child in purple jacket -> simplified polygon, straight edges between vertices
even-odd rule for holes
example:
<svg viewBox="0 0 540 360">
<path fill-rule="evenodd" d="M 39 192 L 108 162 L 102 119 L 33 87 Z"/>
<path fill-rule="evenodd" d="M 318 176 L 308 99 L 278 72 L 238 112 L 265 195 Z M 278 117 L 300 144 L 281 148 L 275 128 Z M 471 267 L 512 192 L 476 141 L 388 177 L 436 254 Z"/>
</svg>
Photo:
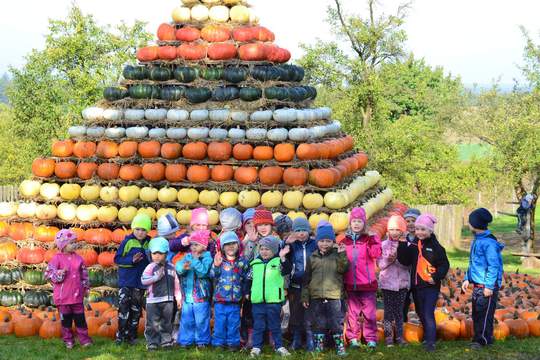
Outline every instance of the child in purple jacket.
<svg viewBox="0 0 540 360">
<path fill-rule="evenodd" d="M 393 216 L 388 220 L 387 231 L 387 238 L 382 243 L 382 256 L 377 261 L 380 270 L 379 277 L 379 286 L 382 290 L 384 305 L 384 318 L 383 323 L 384 327 L 385 343 L 388 346 L 394 346 L 394 336 L 393 329 L 395 323 L 395 342 L 400 345 L 406 344 L 403 338 L 403 307 L 410 285 L 410 277 L 409 266 L 402 265 L 397 259 L 397 249 L 401 238 L 406 237 L 407 224 L 404 218 L 400 216 Z"/>
<path fill-rule="evenodd" d="M 64 229 L 57 233 L 55 239 L 55 243 L 60 252 L 55 255 L 49 263 L 45 275 L 46 279 L 52 282 L 53 286 L 53 296 L 54 302 L 58 308 L 61 318 L 61 329 L 63 341 L 68 349 L 72 349 L 74 345 L 74 339 L 72 331 L 72 323 L 75 322 L 76 332 L 81 346 L 86 347 L 92 344 L 92 341 L 88 334 L 87 324 L 85 318 L 83 300 L 89 289 L 88 273 L 83 261 L 82 257 L 75 253 L 77 236 L 73 231 Z"/>
</svg>

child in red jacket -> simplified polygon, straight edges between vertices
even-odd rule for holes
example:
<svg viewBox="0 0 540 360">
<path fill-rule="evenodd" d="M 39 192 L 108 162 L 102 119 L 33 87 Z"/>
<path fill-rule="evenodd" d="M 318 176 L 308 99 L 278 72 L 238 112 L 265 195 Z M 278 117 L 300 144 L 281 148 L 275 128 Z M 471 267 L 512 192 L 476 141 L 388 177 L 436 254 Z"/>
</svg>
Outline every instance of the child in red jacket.
<svg viewBox="0 0 540 360">
<path fill-rule="evenodd" d="M 344 277 L 345 289 L 347 293 L 347 301 L 348 309 L 346 321 L 347 325 L 346 336 L 352 347 L 359 347 L 358 338 L 360 333 L 359 316 L 363 313 L 364 320 L 362 324 L 362 334 L 367 343 L 369 349 L 375 348 L 377 340 L 376 305 L 377 278 L 375 270 L 375 262 L 381 255 L 381 245 L 379 237 L 366 233 L 366 214 L 364 208 L 353 208 L 350 213 L 349 228 L 343 241 L 346 247 L 346 251 L 350 266 Z"/>
</svg>

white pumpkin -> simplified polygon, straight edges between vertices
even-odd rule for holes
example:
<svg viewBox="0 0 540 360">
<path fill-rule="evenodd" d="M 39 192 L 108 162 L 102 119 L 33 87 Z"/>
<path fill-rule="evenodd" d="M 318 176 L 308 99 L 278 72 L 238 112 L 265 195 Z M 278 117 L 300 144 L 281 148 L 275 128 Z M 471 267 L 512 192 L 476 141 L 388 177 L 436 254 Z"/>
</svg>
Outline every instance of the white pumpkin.
<svg viewBox="0 0 540 360">
<path fill-rule="evenodd" d="M 84 222 L 93 221 L 97 219 L 99 210 L 97 206 L 93 204 L 86 204 L 84 205 L 79 205 L 76 210 L 76 216 L 78 220 Z"/>
<path fill-rule="evenodd" d="M 147 208 L 142 208 L 138 209 L 137 214 L 145 214 L 149 216 L 152 220 L 155 220 L 156 218 L 156 210 L 150 207 L 145 207 Z"/>
<path fill-rule="evenodd" d="M 14 202 L 0 202 L 0 217 L 10 217 L 16 214 L 17 213 L 18 203 Z"/>
<path fill-rule="evenodd" d="M 97 107 L 91 107 L 84 109 L 82 112 L 82 116 L 84 120 L 93 121 L 102 120 L 103 118 L 104 109 Z"/>
<path fill-rule="evenodd" d="M 208 222 L 210 226 L 216 226 L 219 222 L 219 214 L 216 210 L 212 209 L 208 211 Z"/>
<path fill-rule="evenodd" d="M 332 109 L 328 107 L 323 107 L 319 109 L 322 111 L 322 119 L 330 119 L 332 115 Z"/>
<path fill-rule="evenodd" d="M 211 190 L 204 190 L 199 193 L 199 199 L 198 199 L 200 203 L 206 206 L 214 206 L 218 203 L 219 199 L 219 194 L 217 191 Z"/>
<path fill-rule="evenodd" d="M 324 200 L 322 195 L 318 193 L 309 193 L 311 194 L 306 194 L 304 195 L 302 203 L 304 208 L 309 209 L 314 209 L 321 208 L 324 204 Z"/>
<path fill-rule="evenodd" d="M 140 189 L 139 196 L 140 200 L 147 202 L 153 202 L 157 200 L 158 198 L 158 189 L 150 187 L 142 187 L 144 188 Z"/>
<path fill-rule="evenodd" d="M 191 18 L 196 21 L 202 22 L 207 20 L 209 17 L 209 10 L 206 6 L 202 5 L 195 5 L 195 6 L 191 8 Z"/>
<path fill-rule="evenodd" d="M 267 135 L 268 139 L 275 142 L 281 142 L 287 140 L 288 136 L 288 130 L 284 128 L 278 128 L 274 129 L 268 130 Z"/>
<path fill-rule="evenodd" d="M 126 109 L 124 113 L 124 118 L 129 121 L 140 121 L 144 119 L 145 115 L 145 110 L 141 109 Z"/>
<path fill-rule="evenodd" d="M 144 126 L 136 126 L 134 127 L 130 127 L 126 129 L 126 137 L 129 138 L 137 139 L 141 139 L 147 136 L 148 132 L 148 128 Z"/>
<path fill-rule="evenodd" d="M 101 186 L 96 184 L 94 185 L 86 184 L 81 188 L 80 195 L 81 198 L 86 201 L 93 201 L 98 200 L 100 196 Z"/>
<path fill-rule="evenodd" d="M 69 127 L 68 131 L 68 135 L 72 138 L 77 138 L 82 137 L 86 135 L 87 127 L 85 126 L 80 125 L 78 126 L 73 126 Z"/>
<path fill-rule="evenodd" d="M 304 141 L 308 140 L 310 135 L 310 131 L 308 129 L 304 128 L 293 128 L 288 131 L 288 136 L 290 140 L 295 141 Z"/>
<path fill-rule="evenodd" d="M 219 203 L 224 207 L 233 207 L 237 205 L 239 196 L 237 192 L 224 192 L 220 194 Z"/>
<path fill-rule="evenodd" d="M 112 206 L 103 206 L 98 209 L 97 219 L 101 222 L 108 223 L 114 222 L 117 219 L 118 215 L 118 210 L 116 207 Z"/>
<path fill-rule="evenodd" d="M 184 128 L 168 128 L 166 134 L 168 139 L 184 139 L 187 135 L 187 130 Z"/>
<path fill-rule="evenodd" d="M 177 214 L 176 218 L 180 225 L 189 225 L 191 220 L 191 210 L 180 210 Z"/>
<path fill-rule="evenodd" d="M 23 218 L 30 218 L 35 217 L 37 204 L 34 202 L 27 203 L 23 202 L 24 203 L 20 203 L 17 209 L 17 216 Z"/>
<path fill-rule="evenodd" d="M 40 190 L 40 195 L 45 199 L 49 200 L 57 198 L 59 195 L 60 190 L 60 186 L 58 184 L 54 183 L 45 183 L 41 185 Z"/>
<path fill-rule="evenodd" d="M 239 193 L 238 201 L 240 205 L 244 208 L 252 208 L 258 206 L 260 203 L 260 193 L 254 190 L 244 190 Z"/>
<path fill-rule="evenodd" d="M 189 112 L 183 109 L 170 109 L 167 113 L 167 120 L 170 121 L 186 121 L 189 117 Z"/>
<path fill-rule="evenodd" d="M 61 220 L 68 221 L 72 221 L 76 219 L 77 215 L 77 207 L 75 204 L 69 203 L 62 203 L 58 205 L 57 210 L 57 215 Z"/>
<path fill-rule="evenodd" d="M 246 135 L 247 139 L 254 140 L 263 140 L 265 139 L 267 134 L 267 130 L 263 128 L 251 128 L 246 131 Z"/>
<path fill-rule="evenodd" d="M 302 204 L 303 196 L 304 196 L 302 192 L 300 191 L 288 191 L 283 195 L 283 199 L 282 201 L 284 206 L 289 209 L 298 209 Z"/>
<path fill-rule="evenodd" d="M 100 193 L 100 199 L 105 202 L 112 202 L 117 200 L 118 198 L 118 188 L 114 186 L 106 186 L 101 188 Z"/>
<path fill-rule="evenodd" d="M 190 115 L 190 119 L 193 121 L 203 121 L 208 120 L 209 116 L 209 111 L 205 109 L 198 109 L 200 110 L 195 110 L 191 111 Z"/>
<path fill-rule="evenodd" d="M 22 197 L 33 197 L 38 195 L 40 191 L 41 185 L 42 184 L 38 181 L 34 180 L 24 180 L 19 186 L 19 195 L 20 193 Z"/>
<path fill-rule="evenodd" d="M 212 110 L 209 112 L 209 116 L 210 120 L 214 121 L 223 122 L 228 121 L 231 115 L 231 114 L 230 110 L 226 109 L 220 109 L 216 110 Z"/>
<path fill-rule="evenodd" d="M 299 109 L 297 110 L 296 111 L 297 121 L 303 122 L 310 121 L 314 120 L 315 117 L 315 113 L 310 109 Z"/>
<path fill-rule="evenodd" d="M 172 18 L 175 23 L 182 23 L 189 22 L 191 18 L 191 11 L 189 8 L 185 7 L 176 7 L 175 9 L 174 7 L 172 14 Z"/>
<path fill-rule="evenodd" d="M 123 111 L 119 109 L 105 109 L 103 113 L 103 117 L 105 120 L 112 121 L 117 121 L 122 119 L 123 115 Z"/>
<path fill-rule="evenodd" d="M 293 122 L 297 120 L 297 111 L 294 109 L 278 109 L 273 112 L 273 119 L 278 122 L 281 123 L 287 124 Z"/>
<path fill-rule="evenodd" d="M 233 111 L 231 114 L 231 119 L 235 122 L 243 123 L 247 121 L 249 119 L 249 115 L 247 112 L 243 111 Z"/>
<path fill-rule="evenodd" d="M 210 8 L 209 12 L 209 16 L 210 20 L 218 22 L 227 22 L 229 19 L 229 8 L 225 6 L 219 5 L 221 6 L 214 6 Z"/>
<path fill-rule="evenodd" d="M 253 112 L 250 116 L 250 120 L 253 121 L 261 121 L 261 122 L 265 121 L 269 121 L 271 120 L 273 116 L 273 112 L 270 110 L 260 110 L 262 111 L 257 111 Z"/>
<path fill-rule="evenodd" d="M 121 222 L 126 223 L 130 223 L 137 214 L 138 209 L 132 206 L 128 207 L 123 207 L 119 209 L 118 214 L 118 220 Z"/>
<path fill-rule="evenodd" d="M 86 131 L 86 134 L 88 137 L 97 138 L 103 137 L 105 132 L 105 128 L 104 127 L 96 126 L 94 127 L 88 127 Z"/>
<path fill-rule="evenodd" d="M 120 200 L 124 202 L 129 203 L 133 202 L 139 199 L 140 189 L 139 187 L 135 185 L 130 185 L 132 186 L 124 186 L 119 189 L 118 196 Z"/>
<path fill-rule="evenodd" d="M 39 204 L 36 208 L 36 217 L 41 220 L 52 220 L 56 218 L 57 214 L 57 208 L 55 205 L 49 204 Z"/>
<path fill-rule="evenodd" d="M 275 208 L 280 206 L 282 202 L 283 196 L 283 194 L 279 191 L 268 191 L 262 194 L 261 201 L 262 205 L 266 207 L 267 208 Z"/>
<path fill-rule="evenodd" d="M 178 191 L 177 198 L 180 203 L 184 205 L 190 205 L 195 204 L 198 200 L 199 196 L 199 192 L 195 189 L 189 188 L 185 188 Z"/>
<path fill-rule="evenodd" d="M 228 132 L 228 137 L 232 139 L 244 139 L 246 135 L 246 131 L 244 129 L 236 128 L 231 128 Z"/>
<path fill-rule="evenodd" d="M 67 200 L 69 201 L 78 199 L 80 195 L 81 190 L 81 186 L 78 184 L 74 184 L 64 183 L 60 188 L 60 196 L 63 200 Z"/>
<path fill-rule="evenodd" d="M 228 131 L 225 129 L 218 128 L 214 128 L 209 131 L 209 137 L 212 139 L 221 140 L 226 139 L 228 135 Z"/>
<path fill-rule="evenodd" d="M 336 192 L 327 192 L 324 197 L 324 204 L 327 208 L 335 210 L 344 208 L 347 204 L 347 203 L 346 199 L 342 193 Z"/>
<path fill-rule="evenodd" d="M 326 126 L 314 126 L 309 129 L 311 139 L 312 138 L 321 138 L 325 136 L 326 136 L 327 131 Z"/>
<path fill-rule="evenodd" d="M 177 199 L 177 190 L 174 188 L 169 187 L 165 187 L 158 190 L 158 201 L 162 203 L 166 203 L 175 202 Z"/>
<path fill-rule="evenodd" d="M 108 138 L 114 139 L 118 139 L 124 137 L 126 132 L 125 128 L 121 127 L 114 127 L 112 128 L 107 128 L 105 131 L 105 136 Z"/>
<path fill-rule="evenodd" d="M 166 129 L 162 128 L 153 128 L 149 130 L 148 137 L 154 139 L 161 139 L 166 137 L 167 133 Z"/>
<path fill-rule="evenodd" d="M 231 21 L 243 24 L 248 23 L 250 20 L 250 13 L 249 9 L 245 6 L 241 5 L 236 5 L 230 9 L 230 14 Z"/>
<path fill-rule="evenodd" d="M 209 130 L 207 127 L 198 127 L 196 128 L 189 128 L 187 132 L 188 137 L 191 139 L 196 140 L 208 138 Z"/>
<path fill-rule="evenodd" d="M 161 121 L 166 119 L 168 110 L 166 109 L 161 108 L 159 109 L 146 109 L 145 112 L 145 117 L 147 120 L 154 121 Z"/>
</svg>

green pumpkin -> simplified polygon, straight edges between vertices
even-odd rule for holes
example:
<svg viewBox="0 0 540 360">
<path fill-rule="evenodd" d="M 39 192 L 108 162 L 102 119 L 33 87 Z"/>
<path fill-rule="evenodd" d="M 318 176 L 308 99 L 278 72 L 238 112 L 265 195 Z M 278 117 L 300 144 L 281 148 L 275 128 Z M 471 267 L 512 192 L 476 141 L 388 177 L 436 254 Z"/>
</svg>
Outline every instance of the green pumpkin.
<svg viewBox="0 0 540 360">
<path fill-rule="evenodd" d="M 147 99 L 151 98 L 152 94 L 152 89 L 154 88 L 150 85 L 142 84 L 139 84 L 129 87 L 129 94 L 131 98 L 136 99 Z"/>
<path fill-rule="evenodd" d="M 302 88 L 306 90 L 308 94 L 306 99 L 308 99 L 315 100 L 317 96 L 317 90 L 315 87 L 311 86 L 302 86 Z"/>
<path fill-rule="evenodd" d="M 212 97 L 212 91 L 205 87 L 201 87 L 203 88 L 187 88 L 185 92 L 185 96 L 189 102 L 193 104 L 200 103 L 207 101 Z"/>
<path fill-rule="evenodd" d="M 90 302 L 98 302 L 102 300 L 102 294 L 96 291 L 90 291 L 87 297 L 87 301 Z"/>
<path fill-rule="evenodd" d="M 223 79 L 231 83 L 235 83 L 235 84 L 246 80 L 248 75 L 248 71 L 244 68 L 238 67 L 226 67 L 223 73 Z"/>
<path fill-rule="evenodd" d="M 103 277 L 104 283 L 104 285 L 113 288 L 118 288 L 118 276 L 117 271 L 113 271 L 108 271 L 104 273 L 104 279 Z"/>
<path fill-rule="evenodd" d="M 157 86 L 152 86 L 152 90 L 150 98 L 153 99 L 161 99 L 161 87 Z"/>
<path fill-rule="evenodd" d="M 212 100 L 215 101 L 221 102 L 234 100 L 239 98 L 239 92 L 240 92 L 238 88 L 233 86 L 229 86 L 225 87 L 219 87 L 215 89 L 214 90 L 212 96 Z"/>
<path fill-rule="evenodd" d="M 104 89 L 103 95 L 106 100 L 111 101 L 116 101 L 125 98 L 127 95 L 127 91 L 125 88 L 117 87 L 108 87 Z"/>
<path fill-rule="evenodd" d="M 46 306 L 50 305 L 50 297 L 51 299 L 50 293 L 42 291 L 26 291 L 23 298 L 23 302 L 26 306 L 30 307 L 35 308 L 42 306 Z"/>
<path fill-rule="evenodd" d="M 143 66 L 136 66 L 128 65 L 124 68 L 123 73 L 123 75 L 125 79 L 130 80 L 144 80 L 148 78 L 149 78 L 149 72 L 147 67 Z"/>
<path fill-rule="evenodd" d="M 303 68 L 295 65 L 286 65 L 282 66 L 288 73 L 288 75 L 289 81 L 294 82 L 302 82 L 305 76 L 305 72 Z"/>
<path fill-rule="evenodd" d="M 239 96 L 241 100 L 246 101 L 254 101 L 259 100 L 262 96 L 262 90 L 258 88 L 250 87 L 244 87 L 240 89 Z"/>
<path fill-rule="evenodd" d="M 46 284 L 46 280 L 42 271 L 36 270 L 26 270 L 23 276 L 23 280 L 27 283 L 31 285 L 42 285 Z"/>
<path fill-rule="evenodd" d="M 190 83 L 196 80 L 198 76 L 198 72 L 196 68 L 188 67 L 177 67 L 174 72 L 174 78 L 178 81 L 182 83 Z"/>
<path fill-rule="evenodd" d="M 223 68 L 211 67 L 200 68 L 199 71 L 200 77 L 206 80 L 212 81 L 221 80 L 223 76 L 224 70 Z"/>
<path fill-rule="evenodd" d="M 172 73 L 170 69 L 169 68 L 161 67 L 152 67 L 150 70 L 150 79 L 156 81 L 167 81 L 172 79 Z"/>
<path fill-rule="evenodd" d="M 13 283 L 11 269 L 10 269 L 3 267 L 1 268 L 0 269 L 0 285 L 9 285 Z"/>
<path fill-rule="evenodd" d="M 15 268 L 11 270 L 12 283 L 16 283 L 23 279 L 23 273 L 21 269 L 19 268 Z"/>
<path fill-rule="evenodd" d="M 289 96 L 289 92 L 287 88 L 279 87 L 270 87 L 265 89 L 264 94 L 267 99 L 282 100 L 287 100 Z"/>
<path fill-rule="evenodd" d="M 172 101 L 176 101 L 180 100 L 183 96 L 185 92 L 185 87 L 181 86 L 167 86 L 161 89 L 161 97 L 159 97 L 163 100 Z"/>
<path fill-rule="evenodd" d="M 99 270 L 94 270 L 92 269 L 88 271 L 89 282 L 91 287 L 98 287 L 103 285 L 103 271 Z"/>
<path fill-rule="evenodd" d="M 21 294 L 19 292 L 15 291 L 0 291 L 0 305 L 4 306 L 9 307 L 21 304 L 23 303 L 23 298 Z"/>
</svg>

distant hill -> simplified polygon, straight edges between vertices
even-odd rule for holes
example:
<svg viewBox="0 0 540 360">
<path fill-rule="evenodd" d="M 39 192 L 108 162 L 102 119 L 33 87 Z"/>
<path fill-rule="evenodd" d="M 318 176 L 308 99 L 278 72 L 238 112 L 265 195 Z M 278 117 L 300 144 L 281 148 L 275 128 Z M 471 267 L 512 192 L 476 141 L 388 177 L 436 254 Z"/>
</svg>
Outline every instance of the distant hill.
<svg viewBox="0 0 540 360">
<path fill-rule="evenodd" d="M 8 74 L 4 73 L 2 77 L 0 79 L 0 103 L 8 103 L 8 99 L 5 93 L 5 90 L 10 81 Z"/>
</svg>

